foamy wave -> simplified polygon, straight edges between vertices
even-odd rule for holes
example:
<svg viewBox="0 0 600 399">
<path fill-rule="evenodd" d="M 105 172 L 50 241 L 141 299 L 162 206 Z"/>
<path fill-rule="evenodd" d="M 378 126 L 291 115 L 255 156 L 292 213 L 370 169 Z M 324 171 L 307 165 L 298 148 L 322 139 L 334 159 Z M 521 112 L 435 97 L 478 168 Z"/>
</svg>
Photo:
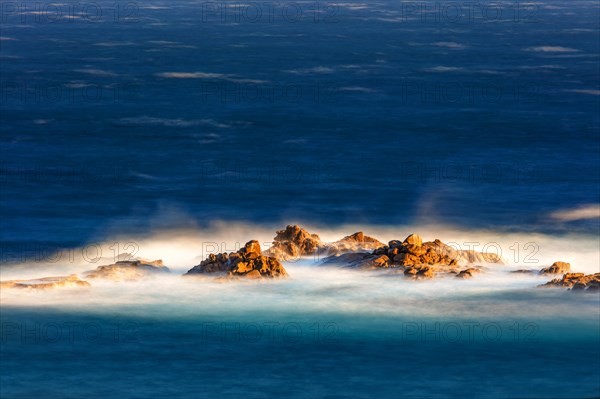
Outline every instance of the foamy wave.
<svg viewBox="0 0 600 399">
<path fill-rule="evenodd" d="M 83 272 L 115 261 L 114 256 L 127 252 L 134 256 L 149 259 L 160 259 L 176 273 L 184 273 L 202 260 L 210 253 L 230 252 L 236 251 L 251 239 L 257 239 L 264 250 L 271 246 L 276 231 L 284 227 L 286 223 L 274 225 L 259 225 L 237 222 L 216 222 L 204 227 L 191 225 L 187 228 L 152 231 L 140 236 L 132 236 L 115 233 L 97 240 L 82 248 L 66 249 L 60 254 L 48 254 L 48 260 L 16 263 L 11 267 L 3 266 L 2 279 L 33 278 L 41 274 L 60 275 Z M 530 233 L 505 233 L 488 230 L 467 230 L 456 227 L 431 224 L 396 226 L 380 226 L 351 224 L 333 227 L 302 223 L 298 223 L 311 232 L 318 234 L 323 242 L 334 242 L 352 233 L 360 231 L 385 243 L 391 240 L 403 239 L 412 233 L 417 233 L 426 241 L 437 239 L 458 249 L 494 252 L 506 260 L 507 265 L 497 267 L 505 271 L 520 268 L 540 269 L 558 261 L 570 262 L 573 270 L 588 273 L 598 272 L 600 257 L 596 237 L 577 234 L 559 236 Z M 590 207 L 576 213 L 559 214 L 560 217 L 598 217 L 598 207 Z M 319 264 L 321 259 L 316 256 L 304 259 L 314 265 Z M 187 218 L 183 215 L 169 214 L 171 218 Z"/>
<path fill-rule="evenodd" d="M 95 76 L 106 77 L 114 77 L 118 76 L 118 74 L 111 71 L 96 69 L 89 68 L 87 69 L 77 69 L 73 71 L 77 72 Z"/>
<path fill-rule="evenodd" d="M 600 218 L 600 205 L 591 205 L 577 208 L 553 212 L 550 216 L 554 219 L 566 222 L 582 220 L 591 219 L 596 219 Z"/>
<path fill-rule="evenodd" d="M 454 42 L 436 42 L 431 44 L 438 47 L 441 47 L 453 49 L 462 49 L 466 48 L 466 46 L 462 44 Z"/>
<path fill-rule="evenodd" d="M 428 68 L 424 71 L 431 72 L 441 73 L 446 72 L 454 72 L 461 71 L 464 69 L 460 67 L 435 66 L 437 67 Z"/>
<path fill-rule="evenodd" d="M 253 79 L 241 78 L 234 75 L 216 73 L 198 72 L 162 72 L 155 75 L 162 78 L 179 79 L 194 79 L 217 80 L 223 80 L 238 83 L 261 84 L 269 83 L 265 80 Z"/>
<path fill-rule="evenodd" d="M 575 89 L 571 90 L 566 90 L 569 92 L 592 95 L 596 96 L 600 96 L 600 90 L 596 89 Z"/>
<path fill-rule="evenodd" d="M 169 127 L 189 127 L 202 125 L 220 128 L 226 128 L 230 127 L 229 125 L 217 122 L 211 119 L 191 120 L 186 120 L 179 118 L 172 119 L 146 116 L 136 117 L 122 118 L 117 121 L 120 123 L 138 125 L 157 125 Z"/>
<path fill-rule="evenodd" d="M 160 259 L 173 271 L 133 282 L 118 282 L 95 280 L 89 288 L 59 289 L 41 292 L 26 290 L 10 289 L 0 290 L 1 306 L 45 306 L 84 310 L 90 312 L 150 313 L 167 317 L 177 317 L 209 312 L 225 315 L 250 313 L 277 314 L 309 313 L 318 314 L 378 315 L 388 317 L 450 317 L 485 318 L 492 314 L 498 317 L 541 317 L 545 315 L 586 314 L 596 297 L 535 288 L 551 278 L 535 274 L 509 274 L 513 270 L 524 268 L 537 270 L 558 260 L 570 262 L 574 271 L 589 273 L 597 272 L 600 263 L 597 238 L 578 235 L 556 237 L 548 235 L 467 230 L 449 226 L 430 225 L 410 226 L 368 226 L 348 225 L 331 227 L 304 224 L 309 231 L 318 233 L 323 241 L 335 241 L 358 229 L 384 242 L 404 237 L 415 231 L 427 240 L 438 239 L 467 248 L 483 249 L 488 244 L 500 249 L 509 265 L 489 265 L 487 271 L 470 280 L 461 280 L 448 276 L 440 276 L 430 281 L 410 281 L 394 271 L 360 271 L 320 265 L 319 260 L 311 257 L 284 262 L 284 266 L 290 275 L 289 279 L 220 283 L 211 278 L 190 279 L 180 276 L 211 253 L 236 250 L 247 241 L 253 238 L 266 248 L 272 241 L 276 230 L 284 225 L 267 226 L 242 223 L 218 222 L 206 227 L 149 232 L 146 236 L 138 237 L 112 235 L 96 244 L 92 243 L 84 249 L 68 250 L 46 262 L 33 261 L 2 268 L 2 280 L 30 279 L 84 272 L 120 260 L 136 258 Z"/>
<path fill-rule="evenodd" d="M 298 69 L 288 70 L 284 72 L 300 75 L 311 74 L 329 74 L 334 72 L 335 70 L 333 68 L 321 66 L 315 66 L 317 67 Z"/>
<path fill-rule="evenodd" d="M 567 53 L 578 52 L 579 50 L 573 48 L 558 46 L 537 46 L 535 47 L 531 47 L 524 49 L 527 51 L 537 52 L 550 53 Z"/>
</svg>

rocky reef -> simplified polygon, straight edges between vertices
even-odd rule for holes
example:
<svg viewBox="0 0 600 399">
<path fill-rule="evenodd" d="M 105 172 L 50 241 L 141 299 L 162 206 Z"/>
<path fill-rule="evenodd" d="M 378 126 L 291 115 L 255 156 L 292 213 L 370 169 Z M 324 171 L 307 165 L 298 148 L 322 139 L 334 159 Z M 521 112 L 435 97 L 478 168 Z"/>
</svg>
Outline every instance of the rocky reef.
<svg viewBox="0 0 600 399">
<path fill-rule="evenodd" d="M 598 292 L 600 288 L 600 273 L 590 274 L 586 275 L 583 273 L 566 273 L 559 279 L 554 279 L 546 283 L 539 286 L 540 287 L 558 287 L 567 288 L 573 290 L 585 290 Z"/>
<path fill-rule="evenodd" d="M 84 277 L 90 279 L 106 279 L 116 281 L 134 281 L 146 278 L 156 273 L 167 273 L 171 271 L 168 268 L 164 266 L 162 260 L 146 261 L 148 260 L 138 259 L 140 260 L 118 261 L 113 264 L 100 266 L 94 270 L 88 271 L 84 273 Z"/>
<path fill-rule="evenodd" d="M 237 252 L 211 254 L 199 264 L 188 270 L 185 276 L 206 276 L 215 277 L 219 280 L 278 278 L 289 276 L 281 261 L 292 261 L 302 256 L 315 255 L 315 259 L 323 257 L 322 265 L 331 265 L 366 270 L 386 270 L 413 280 L 428 279 L 443 275 L 465 280 L 489 270 L 490 264 L 504 264 L 500 256 L 494 253 L 479 252 L 471 250 L 458 250 L 438 239 L 426 242 L 417 234 L 410 234 L 403 240 L 393 240 L 385 244 L 359 231 L 332 243 L 324 243 L 317 234 L 311 233 L 297 225 L 288 225 L 285 229 L 277 231 L 271 247 L 263 252 L 257 239 L 249 241 Z M 84 279 L 104 279 L 114 281 L 134 281 L 170 272 L 161 260 L 134 259 L 130 260 L 119 260 L 112 264 L 100 266 L 83 274 Z M 571 264 L 557 260 L 550 266 L 537 270 L 523 269 L 509 272 L 514 274 L 547 275 L 563 275 L 540 286 L 547 287 L 561 287 L 576 290 L 597 291 L 600 286 L 600 273 L 587 275 L 571 272 Z M 86 287 L 91 285 L 75 275 L 63 277 L 50 277 L 34 280 L 13 280 L 0 283 L 2 288 L 23 288 L 40 289 L 64 287 Z"/>
<path fill-rule="evenodd" d="M 47 277 L 38 279 L 24 280 L 16 280 L 0 282 L 0 288 L 4 289 L 8 288 L 29 289 L 41 290 L 59 288 L 89 287 L 91 285 L 86 281 L 82 280 L 76 275 L 69 275 L 71 276 Z"/>
<path fill-rule="evenodd" d="M 453 273 L 462 278 L 468 278 L 481 271 L 481 267 L 473 267 L 463 270 L 464 266 L 476 263 L 492 263 L 503 264 L 501 259 L 497 254 L 456 250 L 437 239 L 430 242 L 424 242 L 418 234 L 411 234 L 402 241 L 398 240 L 392 240 L 386 245 L 381 246 L 369 253 L 348 253 L 337 256 L 331 256 L 324 259 L 324 264 L 335 264 L 363 269 L 399 268 L 404 269 L 404 275 L 413 278 L 432 278 L 438 273 Z"/>
<path fill-rule="evenodd" d="M 260 246 L 258 241 L 253 240 L 246 243 L 244 247 L 237 252 L 212 254 L 198 265 L 189 270 L 185 275 L 212 274 L 227 277 L 242 277 L 251 279 L 272 278 L 284 277 L 288 275 L 282 264 L 276 258 L 268 256 L 262 255 Z"/>
</svg>

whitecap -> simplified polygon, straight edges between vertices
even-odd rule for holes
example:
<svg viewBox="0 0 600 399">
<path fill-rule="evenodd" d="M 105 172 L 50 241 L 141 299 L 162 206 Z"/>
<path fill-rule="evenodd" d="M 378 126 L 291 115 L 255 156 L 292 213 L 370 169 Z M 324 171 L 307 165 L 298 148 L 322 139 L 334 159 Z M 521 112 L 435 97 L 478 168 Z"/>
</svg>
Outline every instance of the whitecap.
<svg viewBox="0 0 600 399">
<path fill-rule="evenodd" d="M 567 53 L 578 52 L 579 50 L 567 47 L 557 46 L 549 46 L 545 45 L 547 46 L 542 46 L 530 47 L 523 49 L 526 51 L 540 52 L 547 53 Z"/>
<path fill-rule="evenodd" d="M 570 209 L 563 210 L 552 212 L 550 215 L 551 218 L 561 221 L 566 222 L 582 220 L 596 219 L 600 218 L 600 205 L 588 205 Z M 598 95 L 600 95 L 600 91 L 598 91 Z"/>
<path fill-rule="evenodd" d="M 82 69 L 76 69 L 73 71 L 77 72 L 91 75 L 95 76 L 108 77 L 114 77 L 119 76 L 118 74 L 110 71 L 100 69 L 88 68 L 84 68 Z"/>
</svg>

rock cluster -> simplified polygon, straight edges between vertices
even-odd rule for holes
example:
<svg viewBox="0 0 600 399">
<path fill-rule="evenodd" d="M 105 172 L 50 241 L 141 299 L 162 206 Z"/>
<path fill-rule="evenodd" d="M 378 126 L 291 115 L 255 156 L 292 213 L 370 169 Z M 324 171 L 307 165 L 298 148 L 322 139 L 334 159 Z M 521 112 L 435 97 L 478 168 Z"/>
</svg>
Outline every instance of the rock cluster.
<svg viewBox="0 0 600 399">
<path fill-rule="evenodd" d="M 387 256 L 390 264 L 408 267 L 412 267 L 424 265 L 440 265 L 455 266 L 459 264 L 452 248 L 444 244 L 439 240 L 424 243 L 419 235 L 415 234 L 411 234 L 402 242 L 395 240 L 389 242 L 387 246 L 375 250 L 373 254 Z"/>
<path fill-rule="evenodd" d="M 362 253 L 362 257 L 355 254 L 349 254 L 326 258 L 325 263 L 349 263 L 353 266 L 363 268 L 380 268 L 404 266 L 402 267 L 436 266 L 443 271 L 459 271 L 459 264 L 470 264 L 480 260 L 490 263 L 502 263 L 500 257 L 495 254 L 470 251 L 458 251 L 438 240 L 424 243 L 420 236 L 416 234 L 410 234 L 404 241 L 394 240 L 370 253 Z"/>
<path fill-rule="evenodd" d="M 212 254 L 198 265 L 189 270 L 185 275 L 210 274 L 217 274 L 230 277 L 241 276 L 253 279 L 281 277 L 287 276 L 287 273 L 282 264 L 276 258 L 262 255 L 260 246 L 258 241 L 252 240 L 245 244 L 246 245 L 237 252 Z"/>
<path fill-rule="evenodd" d="M 502 263 L 500 257 L 495 254 L 456 250 L 437 239 L 431 242 L 424 242 L 418 234 L 410 234 L 404 241 L 392 240 L 386 245 L 379 246 L 370 253 L 348 253 L 337 256 L 330 256 L 324 260 L 324 264 L 339 264 L 352 267 L 366 269 L 397 268 L 404 268 L 404 275 L 413 278 L 432 278 L 437 273 L 455 273 L 460 278 L 469 278 L 481 270 L 477 268 L 471 268 L 461 271 L 461 265 L 479 262 L 494 263 Z"/>
<path fill-rule="evenodd" d="M 583 273 L 565 273 L 562 278 L 558 279 L 554 279 L 540 286 L 541 287 L 562 287 L 569 288 L 573 290 L 581 290 L 598 291 L 600 288 L 600 273 L 586 275 Z"/>
<path fill-rule="evenodd" d="M 109 279 L 115 281 L 133 281 L 145 278 L 155 273 L 167 273 L 171 270 L 164 266 L 162 260 L 149 261 L 143 260 L 133 260 L 131 261 L 119 261 L 113 264 L 100 266 L 97 269 L 85 272 L 84 277 L 91 279 Z"/>
<path fill-rule="evenodd" d="M 7 288 L 34 289 L 43 289 L 83 287 L 88 287 L 91 285 L 86 281 L 82 280 L 76 275 L 69 275 L 71 276 L 51 277 L 47 277 L 38 279 L 26 280 L 16 280 L 1 282 L 0 284 L 0 288 L 4 289 Z"/>
</svg>

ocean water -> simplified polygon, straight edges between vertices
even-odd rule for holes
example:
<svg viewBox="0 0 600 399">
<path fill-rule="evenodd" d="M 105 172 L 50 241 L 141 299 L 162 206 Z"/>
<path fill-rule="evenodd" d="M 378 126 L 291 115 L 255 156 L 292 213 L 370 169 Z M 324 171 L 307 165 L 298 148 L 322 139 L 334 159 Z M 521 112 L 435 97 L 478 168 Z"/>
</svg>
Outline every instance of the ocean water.
<svg viewBox="0 0 600 399">
<path fill-rule="evenodd" d="M 442 1 L 296 2 L 273 3 L 180 1 L 118 2 L 102 0 L 88 3 L 2 2 L 0 20 L 1 135 L 0 236 L 2 280 L 79 273 L 110 262 L 121 252 L 165 261 L 174 273 L 162 279 L 130 284 L 95 283 L 91 289 L 36 293 L 1 291 L 0 397 L 231 398 L 235 397 L 412 398 L 590 398 L 600 396 L 599 296 L 534 288 L 547 278 L 509 276 L 508 270 L 544 267 L 558 260 L 570 261 L 575 271 L 600 272 L 598 205 L 600 201 L 600 7 L 597 1 L 484 2 L 472 6 Z M 426 239 L 500 249 L 507 264 L 471 281 L 438 280 L 414 284 L 396 275 L 323 268 L 313 258 L 287 264 L 290 280 L 238 285 L 186 280 L 178 277 L 215 248 L 230 251 L 254 237 L 267 246 L 277 229 L 298 222 L 331 242 L 361 229 L 385 242 L 417 231 Z"/>
<path fill-rule="evenodd" d="M 388 225 L 439 222 L 482 228 L 598 233 L 597 219 L 566 221 L 551 217 L 554 212 L 598 205 L 599 185 L 598 4 L 594 1 L 560 1 L 483 3 L 475 10 L 443 2 L 285 3 L 254 9 L 252 3 L 187 2 L 118 3 L 100 1 L 71 8 L 47 2 L 29 2 L 15 12 L 8 2 L 2 16 L 2 150 L 3 172 L 1 237 L 7 254 L 19 253 L 31 243 L 60 250 L 65 243 L 82 244 L 107 235 L 108 230 L 142 232 L 152 227 L 174 227 L 194 223 L 204 225 L 216 220 L 287 223 L 291 219 L 329 225 L 370 223 Z"/>
<path fill-rule="evenodd" d="M 140 248 L 136 255 L 153 259 L 160 253 L 172 272 L 137 282 L 92 281 L 92 287 L 39 292 L 1 290 L 1 397 L 45 396 L 65 398 L 117 396 L 131 398 L 169 397 L 198 398 L 270 397 L 432 398 L 594 398 L 600 394 L 598 378 L 600 371 L 600 297 L 595 293 L 535 288 L 549 280 L 549 276 L 509 274 L 519 268 L 542 268 L 558 258 L 572 261 L 574 271 L 597 273 L 598 255 L 596 237 L 537 235 L 534 242 L 541 248 L 557 247 L 555 251 L 542 251 L 528 259 L 516 259 L 511 252 L 503 253 L 505 265 L 488 265 L 487 272 L 467 281 L 443 276 L 430 281 L 411 281 L 392 271 L 364 271 L 321 265 L 321 258 L 305 257 L 283 263 L 291 277 L 282 280 L 220 283 L 210 278 L 186 278 L 181 275 L 219 245 L 232 250 L 243 241 L 226 241 L 228 237 L 256 237 L 266 244 L 272 231 L 251 225 L 225 225 L 208 231 L 196 230 L 173 231 L 131 241 Z M 109 256 L 90 260 L 83 250 L 55 254 L 51 259 L 3 265 L 2 279 L 31 278 L 42 275 L 78 273 L 113 261 Z M 426 239 L 451 237 L 466 243 L 493 237 L 500 250 L 531 235 L 436 228 L 422 230 Z M 367 232 L 385 240 L 415 229 L 388 230 L 371 227 Z M 323 231 L 322 238 L 329 240 L 351 230 Z M 97 248 L 109 255 L 115 243 L 110 240 Z"/>
</svg>

